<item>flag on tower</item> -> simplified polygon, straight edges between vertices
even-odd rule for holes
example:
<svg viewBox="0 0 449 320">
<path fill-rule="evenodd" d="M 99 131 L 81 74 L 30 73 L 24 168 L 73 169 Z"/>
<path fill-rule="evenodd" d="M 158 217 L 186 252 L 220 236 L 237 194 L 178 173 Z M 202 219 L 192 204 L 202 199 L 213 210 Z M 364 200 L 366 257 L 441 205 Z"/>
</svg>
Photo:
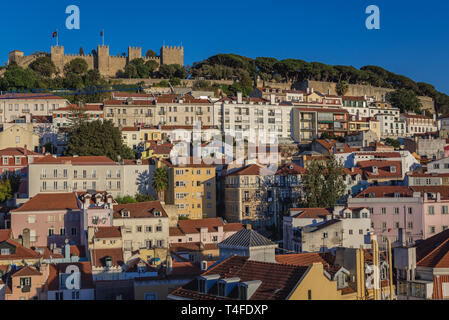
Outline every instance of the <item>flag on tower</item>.
<svg viewBox="0 0 449 320">
<path fill-rule="evenodd" d="M 54 33 L 53 31 L 52 38 L 53 38 L 57 37 L 57 33 L 58 34 L 56 30 Z"/>
</svg>

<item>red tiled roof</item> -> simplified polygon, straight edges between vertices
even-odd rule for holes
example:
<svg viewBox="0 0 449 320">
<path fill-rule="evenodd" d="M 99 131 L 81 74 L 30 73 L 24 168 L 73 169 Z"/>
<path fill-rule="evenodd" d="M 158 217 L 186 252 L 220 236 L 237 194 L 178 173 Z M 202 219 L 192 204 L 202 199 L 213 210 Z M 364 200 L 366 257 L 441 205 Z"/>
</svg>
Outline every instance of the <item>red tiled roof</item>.
<svg viewBox="0 0 449 320">
<path fill-rule="evenodd" d="M 12 230 L 8 229 L 0 229 L 0 242 L 7 241 L 5 240 L 11 239 L 12 235 Z"/>
<path fill-rule="evenodd" d="M 401 196 L 399 197 L 413 197 L 413 191 L 410 187 L 404 186 L 372 186 L 357 195 L 356 198 L 368 198 L 372 193 L 374 196 L 374 198 L 394 198 L 397 193 Z"/>
<path fill-rule="evenodd" d="M 25 100 L 33 99 L 54 100 L 67 100 L 63 98 L 50 93 L 8 93 L 10 94 L 6 94 L 0 95 L 0 99 L 27 99 Z"/>
<path fill-rule="evenodd" d="M 243 282 L 258 280 L 262 282 L 249 300 L 285 300 L 295 288 L 309 267 L 295 266 L 272 263 L 267 263 L 254 261 L 250 261 L 247 257 L 233 256 L 223 261 L 201 275 L 218 275 L 222 278 L 238 278 Z M 173 295 L 198 300 L 208 300 L 237 299 L 237 295 L 232 292 L 228 298 L 219 298 L 216 292 L 216 288 L 212 288 L 208 294 L 202 294 L 198 292 L 198 281 L 194 280 L 171 293 Z"/>
<path fill-rule="evenodd" d="M 209 232 L 218 232 L 218 227 L 223 227 L 223 231 L 236 231 L 240 230 L 244 227 L 241 223 L 237 223 L 225 224 L 221 218 L 207 218 L 209 219 L 187 220 L 180 220 L 178 223 L 178 227 L 174 228 L 170 228 L 170 232 L 173 232 L 173 235 L 189 234 L 198 233 L 200 232 L 201 228 L 207 228 Z"/>
<path fill-rule="evenodd" d="M 330 209 L 324 208 L 292 208 L 291 211 L 293 213 L 298 212 L 297 214 L 292 217 L 297 218 L 313 218 L 311 219 L 318 218 L 324 218 L 329 215 L 332 215 L 332 211 Z"/>
<path fill-rule="evenodd" d="M 330 150 L 334 147 L 337 142 L 336 140 L 331 140 L 317 139 L 316 142 L 324 147 L 325 149 Z"/>
<path fill-rule="evenodd" d="M 303 253 L 299 254 L 276 255 L 275 258 L 278 263 L 283 264 L 298 266 L 309 266 L 315 263 L 322 263 L 326 267 L 332 265 L 334 262 L 335 258 L 332 254 L 328 253 Z"/>
<path fill-rule="evenodd" d="M 6 240 L 0 242 L 5 242 L 9 244 L 10 245 L 15 247 L 15 252 L 14 254 L 6 255 L 0 255 L 0 261 L 3 260 L 17 260 L 32 259 L 36 259 L 40 258 L 40 254 L 37 252 L 31 249 L 27 248 L 23 246 L 19 243 L 10 239 Z"/>
<path fill-rule="evenodd" d="M 218 250 L 217 244 L 213 243 L 208 243 L 204 244 L 200 242 L 191 242 L 189 243 L 174 243 L 170 244 L 170 251 L 175 252 L 200 252 L 204 250 Z"/>
<path fill-rule="evenodd" d="M 278 169 L 278 170 L 276 173 L 276 175 L 299 175 L 304 174 L 306 173 L 306 169 L 297 165 L 293 163 L 289 163 L 291 164 L 287 164 Z"/>
<path fill-rule="evenodd" d="M 109 158 L 105 156 L 90 156 L 68 157 L 55 157 L 49 155 L 34 161 L 34 164 L 61 164 L 84 165 L 112 165 L 116 163 Z"/>
<path fill-rule="evenodd" d="M 10 212 L 13 213 L 20 212 L 43 211 L 66 210 L 79 210 L 77 199 L 75 193 L 61 193 L 53 194 L 50 193 L 46 194 L 39 194 L 32 198 L 20 207 Z"/>
<path fill-rule="evenodd" d="M 417 266 L 421 267 L 440 268 L 449 268 L 449 230 L 446 230 L 438 234 L 419 243 L 416 247 Z"/>
<path fill-rule="evenodd" d="M 256 176 L 271 174 L 271 172 L 265 167 L 261 166 L 257 164 L 252 164 L 241 168 L 228 174 L 228 176 L 237 176 L 254 175 L 258 175 Z"/>
<path fill-rule="evenodd" d="M 140 127 L 125 127 L 120 130 L 123 132 L 138 132 L 140 129 Z"/>
<path fill-rule="evenodd" d="M 26 266 L 22 268 L 14 273 L 11 277 L 21 277 L 38 276 L 42 276 L 42 273 L 37 270 L 33 267 L 29 266 Z"/>
<path fill-rule="evenodd" d="M 418 115 L 414 114 L 416 115 L 408 114 L 402 114 L 400 115 L 406 118 L 424 119 L 429 120 L 433 120 L 432 117 L 430 117 L 423 115 Z"/>
<path fill-rule="evenodd" d="M 401 161 L 374 160 L 369 160 L 367 161 L 359 161 L 357 164 L 363 171 L 366 178 L 376 179 L 387 178 L 402 178 L 402 165 Z M 375 166 L 379 167 L 378 168 L 378 174 L 374 174 L 371 169 Z M 396 172 L 391 172 L 391 167 L 396 167 Z"/>
<path fill-rule="evenodd" d="M 154 105 L 154 101 L 140 100 L 133 100 L 131 104 L 127 104 L 129 103 L 127 101 L 119 100 L 107 100 L 105 101 L 104 102 L 104 106 L 130 106 L 130 107 L 138 105 L 139 106 L 150 106 Z"/>
<path fill-rule="evenodd" d="M 445 186 L 411 186 L 413 187 L 409 187 L 415 192 L 420 192 L 421 194 L 428 193 L 433 193 L 435 194 L 440 193 L 441 198 L 444 199 L 448 199 L 449 197 L 449 187 Z"/>
<path fill-rule="evenodd" d="M 94 237 L 98 239 L 111 238 L 121 238 L 121 234 L 120 227 L 99 227 L 97 231 L 95 232 Z"/>
<path fill-rule="evenodd" d="M 122 213 L 121 215 L 122 210 L 129 210 L 129 218 L 156 218 L 169 217 L 165 211 L 162 206 L 160 201 L 152 201 L 150 202 L 144 202 L 140 203 L 126 204 L 114 206 L 114 212 L 113 214 L 115 219 L 122 219 Z M 155 216 L 154 213 L 158 211 L 162 214 L 159 216 Z"/>
<path fill-rule="evenodd" d="M 42 154 L 36 153 L 27 149 L 26 153 L 24 148 L 18 148 L 14 147 L 12 148 L 8 148 L 0 150 L 0 156 L 25 156 L 25 152 L 28 156 L 43 156 Z"/>
<path fill-rule="evenodd" d="M 91 250 L 91 257 L 92 265 L 96 267 L 104 267 L 106 266 L 105 259 L 107 257 L 111 257 L 112 259 L 112 265 L 115 266 L 122 266 L 124 263 L 123 254 L 123 250 L 120 248 L 116 248 L 114 249 L 95 249 Z"/>
</svg>

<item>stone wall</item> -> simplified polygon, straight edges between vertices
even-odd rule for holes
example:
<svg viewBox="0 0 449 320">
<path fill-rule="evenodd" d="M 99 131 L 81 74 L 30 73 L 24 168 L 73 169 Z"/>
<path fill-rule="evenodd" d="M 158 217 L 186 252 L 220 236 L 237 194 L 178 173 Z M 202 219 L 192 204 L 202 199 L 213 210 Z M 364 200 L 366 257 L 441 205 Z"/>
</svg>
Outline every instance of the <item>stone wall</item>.
<svg viewBox="0 0 449 320">
<path fill-rule="evenodd" d="M 388 94 L 387 93 L 394 91 L 393 89 L 384 88 L 371 86 L 367 85 L 361 85 L 349 84 L 348 96 L 376 96 L 379 101 Z M 307 88 L 312 88 L 316 91 L 327 94 L 328 93 L 335 95 L 337 94 L 336 87 L 336 83 L 331 82 L 315 81 L 309 80 L 307 81 L 300 82 L 293 84 L 292 88 L 300 90 L 307 90 Z M 429 97 L 420 97 L 419 98 L 423 106 L 422 110 L 427 110 L 431 112 L 431 113 L 435 113 L 435 105 L 433 99 Z"/>
</svg>

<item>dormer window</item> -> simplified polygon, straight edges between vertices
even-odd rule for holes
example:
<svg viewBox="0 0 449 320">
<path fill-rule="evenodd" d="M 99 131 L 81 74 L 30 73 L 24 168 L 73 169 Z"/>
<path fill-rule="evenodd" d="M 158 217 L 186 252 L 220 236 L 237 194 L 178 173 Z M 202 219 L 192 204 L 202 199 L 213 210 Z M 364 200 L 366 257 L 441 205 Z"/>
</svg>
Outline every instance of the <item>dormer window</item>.
<svg viewBox="0 0 449 320">
<path fill-rule="evenodd" d="M 372 170 L 373 168 L 373 173 L 374 175 L 378 175 L 378 167 L 377 166 L 373 166 Z"/>
<path fill-rule="evenodd" d="M 128 218 L 130 216 L 130 212 L 127 210 L 122 210 L 121 214 L 123 218 Z"/>
<path fill-rule="evenodd" d="M 3 248 L 2 250 L 1 248 L 0 255 L 4 256 L 6 255 L 10 255 L 10 249 L 8 248 Z"/>
<path fill-rule="evenodd" d="M 392 173 L 396 173 L 396 166 L 391 166 L 390 169 L 391 174 Z"/>
<path fill-rule="evenodd" d="M 159 211 L 155 211 L 154 214 L 154 216 L 159 217 L 161 216 L 161 212 Z"/>
<path fill-rule="evenodd" d="M 206 280 L 204 279 L 199 279 L 198 282 L 198 290 L 200 293 L 204 293 L 205 295 L 206 291 Z"/>
<path fill-rule="evenodd" d="M 105 258 L 105 263 L 106 267 L 110 268 L 111 266 L 112 268 L 112 258 L 109 256 Z"/>
<path fill-rule="evenodd" d="M 247 287 L 242 285 L 240 286 L 239 287 L 239 300 L 247 300 Z"/>
</svg>

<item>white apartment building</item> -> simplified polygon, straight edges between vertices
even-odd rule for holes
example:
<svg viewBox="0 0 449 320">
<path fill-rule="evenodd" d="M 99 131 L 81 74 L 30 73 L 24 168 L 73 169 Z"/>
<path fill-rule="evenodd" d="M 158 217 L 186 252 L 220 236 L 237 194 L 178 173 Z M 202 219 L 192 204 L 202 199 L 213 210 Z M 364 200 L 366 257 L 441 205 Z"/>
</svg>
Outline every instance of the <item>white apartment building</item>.
<svg viewBox="0 0 449 320">
<path fill-rule="evenodd" d="M 0 123 L 6 123 L 14 121 L 28 114 L 32 114 L 34 116 L 52 116 L 54 111 L 60 108 L 70 105 L 67 99 L 48 93 L 20 94 L 7 93 L 7 94 L 0 95 Z"/>
<path fill-rule="evenodd" d="M 336 207 L 332 213 L 329 209 L 322 208 L 310 209 L 311 208 L 299 209 L 292 209 L 291 216 L 284 218 L 284 249 L 300 253 L 305 252 L 324 252 L 331 251 L 339 247 L 352 248 L 369 248 L 370 245 L 368 239 L 373 230 L 371 226 L 370 211 L 365 208 L 342 208 Z"/>
<path fill-rule="evenodd" d="M 401 114 L 400 116 L 401 120 L 405 121 L 406 125 L 406 135 L 411 136 L 422 133 L 433 132 L 437 131 L 437 127 L 435 123 L 435 119 L 431 117 L 428 117 L 424 115 L 419 115 L 411 113 L 412 114 Z"/>
<path fill-rule="evenodd" d="M 89 190 L 98 191 L 105 191 L 111 194 L 115 197 L 128 195 L 133 196 L 137 193 L 152 194 L 151 179 L 153 168 L 148 161 L 140 161 L 126 160 L 119 163 L 115 162 L 105 156 L 93 157 L 95 156 L 81 157 L 65 157 L 47 156 L 29 165 L 29 179 L 28 181 L 29 197 L 33 197 L 40 193 L 52 193 L 85 192 Z"/>
<path fill-rule="evenodd" d="M 292 105 L 277 103 L 274 95 L 271 95 L 271 102 L 260 98 L 243 98 L 242 93 L 238 93 L 236 98 L 232 97 L 223 98 L 214 104 L 213 125 L 218 126 L 223 134 L 232 136 L 238 139 L 247 139 L 251 142 L 256 142 L 256 140 L 263 143 L 269 142 L 272 137 L 280 139 L 291 139 L 291 115 L 293 107 Z"/>
<path fill-rule="evenodd" d="M 379 113 L 374 116 L 379 121 L 380 125 L 380 130 L 381 138 L 397 138 L 406 136 L 406 122 L 400 118 L 398 109 L 397 114 L 387 113 Z"/>
</svg>

